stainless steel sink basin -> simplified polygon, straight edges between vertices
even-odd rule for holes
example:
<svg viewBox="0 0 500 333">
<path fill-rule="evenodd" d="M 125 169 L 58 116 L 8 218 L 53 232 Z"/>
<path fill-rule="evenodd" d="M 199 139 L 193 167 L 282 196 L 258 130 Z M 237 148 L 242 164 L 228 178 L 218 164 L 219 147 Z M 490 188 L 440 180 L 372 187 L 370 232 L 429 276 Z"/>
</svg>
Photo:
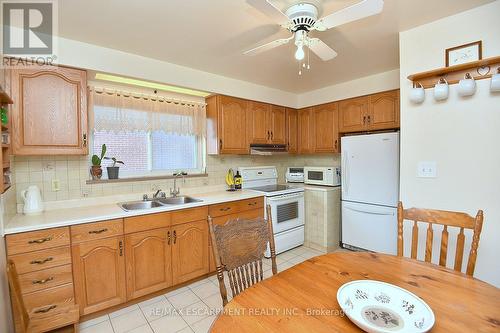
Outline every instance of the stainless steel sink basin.
<svg viewBox="0 0 500 333">
<path fill-rule="evenodd" d="M 119 206 L 126 211 L 137 210 L 151 209 L 152 208 L 162 207 L 165 206 L 156 201 L 148 200 L 146 201 L 137 201 L 120 203 Z"/>
<path fill-rule="evenodd" d="M 159 198 L 151 200 L 136 201 L 119 203 L 118 205 L 125 211 L 142 210 L 163 207 L 170 205 L 179 205 L 191 203 L 196 202 L 202 202 L 202 200 L 187 196 L 177 196 L 175 197 Z"/>
<path fill-rule="evenodd" d="M 194 198 L 187 196 L 178 196 L 174 197 L 170 197 L 157 199 L 160 203 L 167 205 L 177 205 L 190 203 L 197 202 L 202 202 L 202 200 Z"/>
</svg>

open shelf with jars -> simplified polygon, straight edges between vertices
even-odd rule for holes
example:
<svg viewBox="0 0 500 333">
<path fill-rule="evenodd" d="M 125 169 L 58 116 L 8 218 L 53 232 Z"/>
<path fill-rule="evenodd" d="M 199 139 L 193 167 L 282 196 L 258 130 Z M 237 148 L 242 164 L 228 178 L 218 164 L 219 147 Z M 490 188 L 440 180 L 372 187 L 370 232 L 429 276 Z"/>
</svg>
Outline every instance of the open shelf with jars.
<svg viewBox="0 0 500 333">
<path fill-rule="evenodd" d="M 11 151 L 11 140 L 10 121 L 9 106 L 14 103 L 10 96 L 0 87 L 0 102 L 1 114 L 0 118 L 1 130 L 1 148 L 2 152 L 0 155 L 0 163 L 2 166 L 2 179 L 0 182 L 0 193 L 4 193 L 7 189 L 11 187 L 12 181 L 12 177 L 10 161 Z"/>
</svg>

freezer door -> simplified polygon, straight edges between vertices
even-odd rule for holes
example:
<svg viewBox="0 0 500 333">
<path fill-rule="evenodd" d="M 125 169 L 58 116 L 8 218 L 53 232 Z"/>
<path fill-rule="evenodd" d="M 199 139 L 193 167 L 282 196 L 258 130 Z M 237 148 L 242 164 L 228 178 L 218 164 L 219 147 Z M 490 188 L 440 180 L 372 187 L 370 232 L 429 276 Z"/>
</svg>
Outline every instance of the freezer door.
<svg viewBox="0 0 500 333">
<path fill-rule="evenodd" d="M 342 243 L 371 251 L 395 255 L 397 251 L 397 208 L 386 207 L 355 203 L 342 201 Z"/>
<path fill-rule="evenodd" d="M 342 137 L 342 200 L 396 207 L 399 194 L 399 133 L 382 133 L 376 134 Z"/>
</svg>

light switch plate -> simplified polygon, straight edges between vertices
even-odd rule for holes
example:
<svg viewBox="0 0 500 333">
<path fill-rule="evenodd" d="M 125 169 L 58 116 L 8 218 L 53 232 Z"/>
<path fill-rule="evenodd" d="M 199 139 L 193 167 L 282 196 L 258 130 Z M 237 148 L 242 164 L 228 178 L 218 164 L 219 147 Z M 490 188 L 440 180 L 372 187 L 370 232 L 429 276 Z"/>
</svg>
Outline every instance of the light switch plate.
<svg viewBox="0 0 500 333">
<path fill-rule="evenodd" d="M 417 172 L 417 176 L 420 178 L 436 178 L 437 176 L 437 163 L 434 161 L 421 161 L 418 163 Z"/>
<path fill-rule="evenodd" d="M 55 192 L 60 191 L 60 183 L 58 179 L 53 179 L 52 182 L 52 191 Z"/>
</svg>

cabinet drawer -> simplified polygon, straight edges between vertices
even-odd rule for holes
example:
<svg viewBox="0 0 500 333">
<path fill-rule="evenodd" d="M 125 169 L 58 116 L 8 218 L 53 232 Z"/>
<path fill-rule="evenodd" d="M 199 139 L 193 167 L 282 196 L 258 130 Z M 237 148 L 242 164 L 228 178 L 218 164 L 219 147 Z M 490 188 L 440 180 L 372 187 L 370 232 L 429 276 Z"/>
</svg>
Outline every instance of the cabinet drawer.
<svg viewBox="0 0 500 333">
<path fill-rule="evenodd" d="M 49 288 L 65 284 L 72 283 L 72 270 L 71 265 L 64 265 L 48 269 L 19 275 L 20 288 L 23 294 L 31 293 L 32 292 Z"/>
<path fill-rule="evenodd" d="M 124 220 L 124 233 L 126 234 L 143 231 L 155 229 L 160 228 L 169 227 L 171 223 L 171 213 L 158 213 L 156 214 L 151 214 L 145 215 L 126 218 Z"/>
<path fill-rule="evenodd" d="M 63 265 L 71 264 L 71 257 L 70 246 L 44 250 L 11 256 L 8 258 L 13 260 L 17 268 L 18 274 L 22 274 L 32 272 Z"/>
<path fill-rule="evenodd" d="M 228 221 L 234 219 L 240 218 L 241 219 L 255 219 L 260 217 L 264 218 L 264 212 L 262 208 L 258 209 L 255 209 L 243 212 L 228 215 L 216 217 L 217 218 L 213 218 L 212 223 L 215 224 L 220 225 L 224 224 Z"/>
<path fill-rule="evenodd" d="M 172 212 L 172 225 L 176 225 L 185 223 L 190 222 L 202 220 L 206 220 L 208 215 L 208 206 L 203 206 L 205 207 L 194 208 L 177 211 Z"/>
<path fill-rule="evenodd" d="M 240 207 L 239 206 L 238 202 L 232 201 L 234 202 L 229 202 L 220 204 L 212 205 L 209 208 L 209 214 L 212 218 L 231 214 L 236 213 L 238 212 Z"/>
<path fill-rule="evenodd" d="M 68 245 L 70 244 L 70 236 L 68 227 L 64 227 L 60 228 L 56 228 L 37 231 L 15 234 L 6 236 L 7 248 L 8 254 L 11 255 L 29 252 L 51 248 Z"/>
<path fill-rule="evenodd" d="M 100 239 L 123 234 L 123 219 L 115 219 L 117 220 L 112 220 L 92 223 L 72 226 L 70 227 L 72 243 L 79 243 L 79 242 L 97 239 Z"/>
<path fill-rule="evenodd" d="M 23 296 L 24 302 L 28 312 L 35 313 L 51 313 L 49 312 L 57 309 L 57 308 L 65 305 L 74 304 L 74 300 L 73 283 L 63 285 L 59 286 L 34 292 Z"/>
<path fill-rule="evenodd" d="M 261 208 L 264 206 L 264 198 L 262 197 L 258 197 L 256 198 L 249 199 L 243 200 L 238 202 L 238 211 L 244 211 L 256 209 Z"/>
</svg>

